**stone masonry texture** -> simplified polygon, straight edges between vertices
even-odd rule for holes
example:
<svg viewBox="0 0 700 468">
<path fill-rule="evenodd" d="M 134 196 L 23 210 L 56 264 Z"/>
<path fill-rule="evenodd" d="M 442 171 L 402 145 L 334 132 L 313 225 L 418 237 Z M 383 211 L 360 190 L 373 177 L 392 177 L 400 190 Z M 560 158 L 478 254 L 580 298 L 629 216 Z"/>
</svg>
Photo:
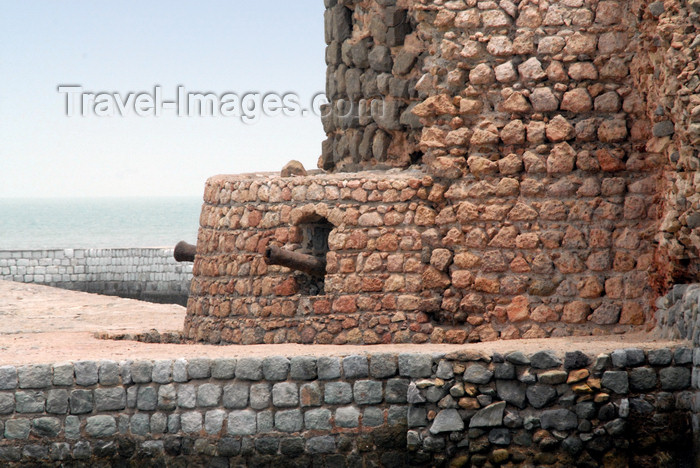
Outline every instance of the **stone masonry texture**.
<svg viewBox="0 0 700 468">
<path fill-rule="evenodd" d="M 323 121 L 327 136 L 318 165 L 327 172 L 300 177 L 217 176 L 206 185 L 186 329 L 188 338 L 215 343 L 450 343 L 587 334 L 621 333 L 653 328 L 653 301 L 674 283 L 696 279 L 700 222 L 696 177 L 700 136 L 700 79 L 697 68 L 698 6 L 692 2 L 597 1 L 521 2 L 509 1 L 346 0 L 324 2 L 328 100 Z M 307 277 L 265 264 L 261 256 L 270 245 L 303 251 L 304 225 L 321 220 L 331 225 L 323 292 L 307 294 Z"/>
<path fill-rule="evenodd" d="M 688 460 L 692 451 L 691 420 L 694 402 L 691 374 L 696 374 L 691 348 L 680 347 L 645 352 L 640 349 L 623 349 L 595 357 L 579 351 L 561 355 L 547 350 L 528 356 L 518 352 L 505 355 L 467 351 L 448 354 L 383 354 L 334 358 L 339 372 L 328 372 L 330 359 L 269 357 L 269 363 L 300 362 L 306 371 L 300 375 L 285 366 L 278 367 L 271 381 L 261 374 L 251 375 L 244 360 L 222 359 L 206 360 L 212 369 L 235 368 L 233 375 L 217 376 L 201 371 L 203 359 L 177 360 L 196 372 L 180 378 L 156 376 L 168 361 L 126 361 L 118 364 L 120 378 L 105 384 L 73 375 L 72 380 L 25 390 L 18 382 L 15 375 L 36 375 L 47 368 L 49 377 L 65 368 L 67 363 L 42 366 L 3 366 L 0 381 L 0 465 L 10 467 L 121 464 L 136 466 L 313 466 L 438 466 L 541 465 L 590 467 L 605 466 L 658 466 L 659 460 L 673 464 Z M 111 371 L 114 363 L 82 361 L 73 367 Z M 400 364 L 373 368 L 368 376 L 357 365 L 378 360 Z M 133 368 L 139 369 L 141 384 L 124 377 Z M 670 356 L 661 365 L 659 356 Z"/>
</svg>

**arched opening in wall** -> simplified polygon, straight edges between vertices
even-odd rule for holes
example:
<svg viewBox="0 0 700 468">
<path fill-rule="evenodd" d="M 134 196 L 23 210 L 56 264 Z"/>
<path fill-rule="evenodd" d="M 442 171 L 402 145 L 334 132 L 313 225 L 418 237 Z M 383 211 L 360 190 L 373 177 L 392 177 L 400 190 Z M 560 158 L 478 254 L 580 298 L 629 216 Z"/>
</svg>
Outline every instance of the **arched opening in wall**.
<svg viewBox="0 0 700 468">
<path fill-rule="evenodd" d="M 300 228 L 302 237 L 300 253 L 312 256 L 322 261 L 325 267 L 326 255 L 329 251 L 328 240 L 330 233 L 334 226 L 325 218 L 318 215 L 314 215 L 300 223 L 298 227 Z M 325 291 L 325 271 L 321 274 L 313 273 L 295 272 L 300 294 L 307 295 L 322 295 Z"/>
<path fill-rule="evenodd" d="M 313 212 L 305 215 L 294 223 L 298 232 L 293 236 L 296 240 L 285 249 L 271 244 L 265 251 L 265 262 L 270 265 L 280 265 L 290 269 L 290 276 L 293 281 L 284 281 L 289 287 L 281 288 L 277 294 L 286 295 L 300 294 L 310 296 L 321 295 L 325 293 L 326 255 L 329 250 L 328 240 L 331 230 L 335 227 L 325 218 Z"/>
</svg>

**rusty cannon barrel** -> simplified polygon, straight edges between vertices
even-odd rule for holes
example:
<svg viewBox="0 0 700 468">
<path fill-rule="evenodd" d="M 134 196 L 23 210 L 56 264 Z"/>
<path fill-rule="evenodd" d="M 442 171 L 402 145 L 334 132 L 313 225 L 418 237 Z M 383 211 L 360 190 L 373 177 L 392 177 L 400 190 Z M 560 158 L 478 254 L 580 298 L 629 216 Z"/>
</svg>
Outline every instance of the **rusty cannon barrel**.
<svg viewBox="0 0 700 468">
<path fill-rule="evenodd" d="M 194 262 L 196 251 L 196 246 L 188 243 L 184 241 L 180 241 L 174 248 L 174 259 L 178 262 Z"/>
<path fill-rule="evenodd" d="M 265 261 L 268 265 L 277 265 L 284 266 L 291 269 L 301 271 L 314 276 L 324 276 L 326 272 L 326 260 L 310 255 L 287 250 L 274 246 L 269 246 L 266 250 L 264 255 Z"/>
</svg>

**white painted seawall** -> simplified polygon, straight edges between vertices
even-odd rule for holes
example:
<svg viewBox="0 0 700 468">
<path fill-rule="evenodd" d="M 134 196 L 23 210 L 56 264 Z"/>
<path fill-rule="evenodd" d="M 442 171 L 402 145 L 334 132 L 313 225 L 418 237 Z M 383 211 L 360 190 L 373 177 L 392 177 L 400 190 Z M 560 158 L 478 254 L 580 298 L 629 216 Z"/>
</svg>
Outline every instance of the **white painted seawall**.
<svg viewBox="0 0 700 468">
<path fill-rule="evenodd" d="M 126 248 L 124 249 L 65 249 L 43 250 L 0 250 L 0 279 L 10 281 L 40 284 L 68 289 L 162 302 L 184 303 L 187 297 L 192 276 L 192 263 L 177 263 L 173 258 L 173 248 Z"/>
</svg>

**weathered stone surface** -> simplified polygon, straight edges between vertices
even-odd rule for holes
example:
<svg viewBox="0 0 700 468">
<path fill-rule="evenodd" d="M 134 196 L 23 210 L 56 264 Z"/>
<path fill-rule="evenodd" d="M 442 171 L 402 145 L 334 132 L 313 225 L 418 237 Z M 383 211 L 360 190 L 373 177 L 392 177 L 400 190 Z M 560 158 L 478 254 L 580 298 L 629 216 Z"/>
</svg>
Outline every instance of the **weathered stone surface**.
<svg viewBox="0 0 700 468">
<path fill-rule="evenodd" d="M 562 431 L 569 430 L 576 428 L 578 424 L 578 420 L 576 414 L 566 409 L 557 409 L 553 410 L 549 410 L 543 411 L 540 418 L 542 429 L 554 429 Z"/>
<path fill-rule="evenodd" d="M 464 430 L 464 423 L 459 413 L 456 409 L 444 409 L 439 412 L 435 418 L 429 430 L 433 434 L 437 434 L 445 432 L 452 432 Z"/>
<path fill-rule="evenodd" d="M 537 369 L 546 369 L 553 368 L 561 366 L 562 362 L 559 358 L 554 351 L 548 350 L 543 350 L 545 351 L 540 351 L 534 354 L 530 357 L 530 362 L 531 366 Z"/>
<path fill-rule="evenodd" d="M 496 402 L 480 410 L 471 418 L 469 426 L 470 428 L 491 427 L 502 425 L 503 419 L 503 414 L 506 406 L 506 402 Z"/>
<path fill-rule="evenodd" d="M 102 438 L 113 436 L 117 431 L 117 425 L 114 417 L 107 415 L 99 415 L 95 416 L 87 417 L 85 430 L 91 437 Z"/>
<path fill-rule="evenodd" d="M 629 390 L 629 385 L 628 376 L 627 372 L 623 371 L 607 371 L 603 373 L 601 382 L 604 387 L 608 388 L 614 392 L 618 394 L 626 394 Z"/>
</svg>

